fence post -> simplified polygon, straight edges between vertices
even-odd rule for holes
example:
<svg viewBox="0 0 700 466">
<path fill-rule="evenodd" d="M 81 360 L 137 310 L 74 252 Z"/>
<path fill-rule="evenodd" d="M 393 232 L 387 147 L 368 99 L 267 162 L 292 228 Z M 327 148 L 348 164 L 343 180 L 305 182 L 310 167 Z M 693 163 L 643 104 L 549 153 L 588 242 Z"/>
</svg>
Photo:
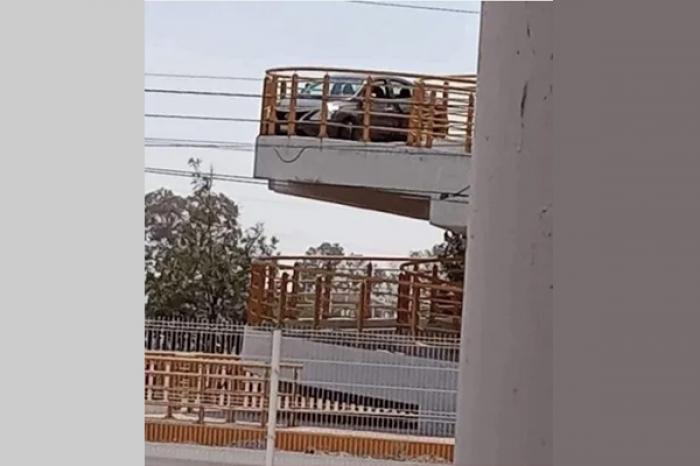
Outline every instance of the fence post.
<svg viewBox="0 0 700 466">
<path fill-rule="evenodd" d="M 268 103 L 270 110 L 267 115 L 268 116 L 267 125 L 267 135 L 276 135 L 277 117 L 276 113 L 277 103 L 277 97 L 278 77 L 273 75 L 269 87 L 269 101 Z"/>
<path fill-rule="evenodd" d="M 436 298 L 438 298 L 442 295 L 435 288 L 436 285 L 438 285 L 438 265 L 434 263 L 432 270 L 432 281 L 431 286 L 429 290 L 430 302 L 430 313 L 428 321 L 430 322 L 434 317 L 436 313 L 437 307 Z"/>
<path fill-rule="evenodd" d="M 270 364 L 270 376 L 268 398 L 267 440 L 266 443 L 265 466 L 273 466 L 276 434 L 277 408 L 278 409 L 277 403 L 280 368 L 281 338 L 281 330 L 278 328 L 272 331 L 271 363 Z"/>
<path fill-rule="evenodd" d="M 171 405 L 170 389 L 171 381 L 170 377 L 171 367 L 171 362 L 167 361 L 165 364 L 165 370 L 166 374 L 164 376 L 164 394 L 163 398 L 166 403 L 166 419 L 169 419 L 173 417 L 172 404 Z"/>
<path fill-rule="evenodd" d="M 314 329 L 318 329 L 320 327 L 321 315 L 321 309 L 322 293 L 323 283 L 322 278 L 320 275 L 316 277 L 315 286 L 314 316 Z"/>
<path fill-rule="evenodd" d="M 468 154 L 472 152 L 472 148 L 474 136 L 474 92 L 470 92 L 468 98 L 467 121 L 466 133 L 465 144 L 465 150 Z"/>
<path fill-rule="evenodd" d="M 418 279 L 416 275 L 411 277 L 412 287 L 412 299 L 411 328 L 411 332 L 414 337 L 416 336 L 419 322 L 420 293 L 419 283 Z"/>
<path fill-rule="evenodd" d="M 365 142 L 369 142 L 371 138 L 370 129 L 371 121 L 370 117 L 371 107 L 373 80 L 371 76 L 368 76 L 367 80 L 364 94 L 363 99 L 363 125 L 362 140 Z"/>
<path fill-rule="evenodd" d="M 298 261 L 294 265 L 292 276 L 292 285 L 291 294 L 288 305 L 290 313 L 292 317 L 297 317 L 297 302 L 298 300 L 300 275 L 299 270 L 300 265 Z"/>
<path fill-rule="evenodd" d="M 361 332 L 363 329 L 364 320 L 366 312 L 367 312 L 366 307 L 367 302 L 366 299 L 367 290 L 366 285 L 366 279 L 362 281 L 360 286 L 359 301 L 359 308 L 357 312 L 356 319 L 356 323 L 358 332 Z"/>
<path fill-rule="evenodd" d="M 198 402 L 198 423 L 203 424 L 205 412 L 204 411 L 204 401 L 205 391 L 206 377 L 205 373 L 207 369 L 205 364 L 198 361 L 196 364 L 198 367 L 198 394 L 196 395 L 196 399 Z"/>
<path fill-rule="evenodd" d="M 289 109 L 288 118 L 287 133 L 289 137 L 295 135 L 296 113 L 296 109 L 298 89 L 298 76 L 295 72 L 292 77 Z"/>
<path fill-rule="evenodd" d="M 269 76 L 265 76 L 263 83 L 262 102 L 261 108 L 260 127 L 260 135 L 268 135 L 267 131 L 268 123 L 267 125 L 269 107 L 270 81 Z"/>
<path fill-rule="evenodd" d="M 371 262 L 367 266 L 367 275 L 365 295 L 363 295 L 363 300 L 366 297 L 367 302 L 365 308 L 365 317 L 370 318 L 372 317 L 371 303 L 371 299 L 373 286 L 372 287 L 373 266 Z"/>
<path fill-rule="evenodd" d="M 434 132 L 434 127 L 436 99 L 436 94 L 435 90 L 432 90 L 429 95 L 430 95 L 429 99 L 428 118 L 427 124 L 426 143 L 426 148 L 432 148 Z"/>
<path fill-rule="evenodd" d="M 330 85 L 330 78 L 328 74 L 326 74 L 323 79 L 322 90 L 322 96 L 319 134 L 318 137 L 323 138 L 327 137 L 327 130 L 328 108 L 327 104 L 329 95 Z"/>
<path fill-rule="evenodd" d="M 287 316 L 287 293 L 288 283 L 289 277 L 287 271 L 282 274 L 280 289 L 280 299 L 278 320 L 278 324 L 281 326 Z"/>
<path fill-rule="evenodd" d="M 333 271 L 328 268 L 328 272 L 324 278 L 323 299 L 322 314 L 322 318 L 330 318 L 331 305 L 331 301 L 332 281 L 333 277 L 332 275 Z"/>
</svg>

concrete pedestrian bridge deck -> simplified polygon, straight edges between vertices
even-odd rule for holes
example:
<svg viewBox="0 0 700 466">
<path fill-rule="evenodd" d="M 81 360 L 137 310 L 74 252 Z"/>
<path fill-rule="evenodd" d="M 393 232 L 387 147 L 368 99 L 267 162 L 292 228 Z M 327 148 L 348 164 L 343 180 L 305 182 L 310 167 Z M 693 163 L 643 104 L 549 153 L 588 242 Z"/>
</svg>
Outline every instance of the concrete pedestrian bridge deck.
<svg viewBox="0 0 700 466">
<path fill-rule="evenodd" d="M 269 180 L 271 189 L 276 192 L 427 220 L 439 226 L 459 230 L 466 225 L 475 100 L 475 76 L 432 76 L 380 71 L 308 68 L 268 70 L 265 78 L 259 135 L 256 142 L 254 177 Z"/>
</svg>

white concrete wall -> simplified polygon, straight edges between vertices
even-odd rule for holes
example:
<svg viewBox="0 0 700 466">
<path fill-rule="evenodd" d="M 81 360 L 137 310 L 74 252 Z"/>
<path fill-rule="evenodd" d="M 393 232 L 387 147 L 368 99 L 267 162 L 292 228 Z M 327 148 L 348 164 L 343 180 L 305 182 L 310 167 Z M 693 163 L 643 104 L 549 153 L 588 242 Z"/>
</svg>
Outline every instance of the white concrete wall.
<svg viewBox="0 0 700 466">
<path fill-rule="evenodd" d="M 549 2 L 483 2 L 476 121 L 476 142 L 472 165 L 473 173 L 464 318 L 462 325 L 462 342 L 455 463 L 464 466 L 543 466 L 552 464 L 552 215 L 552 183 L 553 137 L 552 132 L 553 4 Z"/>
</svg>

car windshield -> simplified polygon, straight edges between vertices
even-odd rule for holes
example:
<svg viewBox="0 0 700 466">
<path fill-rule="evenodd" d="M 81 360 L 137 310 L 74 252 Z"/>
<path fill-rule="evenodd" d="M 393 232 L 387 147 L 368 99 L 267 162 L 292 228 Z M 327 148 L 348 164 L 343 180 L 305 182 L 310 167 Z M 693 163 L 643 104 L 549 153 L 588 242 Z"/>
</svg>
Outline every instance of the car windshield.
<svg viewBox="0 0 700 466">
<path fill-rule="evenodd" d="M 359 91 L 362 86 L 362 81 L 358 79 L 330 79 L 329 94 L 332 96 L 353 96 Z M 322 82 L 317 82 L 315 83 L 307 83 L 305 87 L 301 89 L 300 94 L 306 96 L 322 96 L 323 84 Z"/>
</svg>

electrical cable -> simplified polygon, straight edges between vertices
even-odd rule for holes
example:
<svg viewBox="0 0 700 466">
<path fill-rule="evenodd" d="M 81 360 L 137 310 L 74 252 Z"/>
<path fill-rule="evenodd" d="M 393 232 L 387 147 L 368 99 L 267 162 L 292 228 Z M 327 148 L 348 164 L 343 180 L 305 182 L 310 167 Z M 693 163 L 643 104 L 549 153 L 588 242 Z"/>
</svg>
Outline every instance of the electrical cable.
<svg viewBox="0 0 700 466">
<path fill-rule="evenodd" d="M 464 14 L 480 14 L 480 11 L 476 10 L 469 10 L 440 7 L 434 7 L 419 5 L 415 5 L 395 3 L 390 2 L 374 1 L 348 0 L 347 3 L 352 3 L 370 6 L 392 7 L 401 8 L 425 10 L 446 12 Z"/>
<path fill-rule="evenodd" d="M 199 79 L 222 80 L 244 81 L 257 82 L 261 82 L 264 80 L 261 78 L 250 77 L 232 76 L 214 76 L 210 75 L 188 74 L 166 73 L 150 73 L 146 72 L 144 76 L 159 77 L 175 78 L 186 79 Z"/>
</svg>

